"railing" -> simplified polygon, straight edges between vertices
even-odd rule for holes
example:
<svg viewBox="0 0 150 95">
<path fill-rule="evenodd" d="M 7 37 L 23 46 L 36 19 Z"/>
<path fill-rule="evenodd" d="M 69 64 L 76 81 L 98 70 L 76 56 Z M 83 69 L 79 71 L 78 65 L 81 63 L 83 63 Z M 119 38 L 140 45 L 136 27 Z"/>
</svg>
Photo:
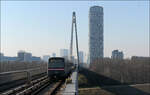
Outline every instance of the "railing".
<svg viewBox="0 0 150 95">
<path fill-rule="evenodd" d="M 36 68 L 34 69 L 23 70 L 13 71 L 0 73 L 0 92 L 11 88 L 25 83 L 28 84 L 30 84 L 31 81 L 35 79 L 37 79 L 41 77 L 46 75 L 47 74 L 47 70 L 42 68 Z"/>
<path fill-rule="evenodd" d="M 72 74 L 70 78 L 71 78 L 72 81 L 71 82 L 66 84 L 66 87 L 62 94 L 63 95 L 78 95 L 78 72 L 76 69 Z"/>
<path fill-rule="evenodd" d="M 41 68 L 37 68 L 33 69 L 23 70 L 13 71 L 0 73 L 0 84 L 4 83 L 3 82 L 3 79 L 9 77 L 7 78 L 12 77 L 13 77 L 13 79 L 15 79 L 18 77 L 19 78 L 19 76 L 17 76 L 17 74 L 21 74 L 22 72 L 23 75 L 27 75 L 25 76 L 21 76 L 20 78 L 25 78 L 23 77 L 27 78 L 27 82 L 30 82 L 31 81 L 31 77 L 38 74 L 42 73 L 46 73 L 46 70 L 44 70 Z M 16 78 L 14 78 L 15 76 Z M 9 80 L 10 80 L 10 79 L 9 78 Z M 6 80 L 5 79 L 5 81 L 6 81 Z"/>
</svg>

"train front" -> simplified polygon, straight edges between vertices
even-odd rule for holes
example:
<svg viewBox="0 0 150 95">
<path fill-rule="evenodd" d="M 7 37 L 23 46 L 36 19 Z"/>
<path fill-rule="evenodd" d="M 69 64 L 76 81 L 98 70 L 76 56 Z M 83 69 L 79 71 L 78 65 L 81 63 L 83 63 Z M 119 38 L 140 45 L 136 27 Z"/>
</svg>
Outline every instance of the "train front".
<svg viewBox="0 0 150 95">
<path fill-rule="evenodd" d="M 65 59 L 60 57 L 53 57 L 49 59 L 48 66 L 48 76 L 51 78 L 63 78 L 65 75 Z"/>
</svg>

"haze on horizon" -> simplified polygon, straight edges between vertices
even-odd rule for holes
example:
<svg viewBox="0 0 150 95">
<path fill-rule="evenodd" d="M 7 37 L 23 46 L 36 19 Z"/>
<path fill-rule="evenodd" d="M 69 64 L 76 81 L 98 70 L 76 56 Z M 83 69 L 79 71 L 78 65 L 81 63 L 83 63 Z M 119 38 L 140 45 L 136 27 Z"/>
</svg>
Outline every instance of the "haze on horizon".
<svg viewBox="0 0 150 95">
<path fill-rule="evenodd" d="M 1 4 L 1 52 L 8 56 L 15 56 L 19 50 L 24 50 L 30 52 L 34 55 L 38 56 L 49 55 L 53 53 L 59 54 L 60 49 L 67 48 L 68 50 L 70 43 L 72 12 L 75 11 L 77 16 L 77 23 L 79 43 L 79 50 L 84 51 L 88 55 L 88 40 L 89 26 L 88 17 L 89 7 L 96 5 L 104 7 L 104 57 L 110 57 L 112 50 L 118 49 L 124 52 L 125 58 L 127 58 L 135 55 L 138 56 L 149 56 L 149 1 L 93 1 L 95 2 L 89 1 L 2 1 Z M 74 48 L 75 50 L 75 45 Z"/>
</svg>

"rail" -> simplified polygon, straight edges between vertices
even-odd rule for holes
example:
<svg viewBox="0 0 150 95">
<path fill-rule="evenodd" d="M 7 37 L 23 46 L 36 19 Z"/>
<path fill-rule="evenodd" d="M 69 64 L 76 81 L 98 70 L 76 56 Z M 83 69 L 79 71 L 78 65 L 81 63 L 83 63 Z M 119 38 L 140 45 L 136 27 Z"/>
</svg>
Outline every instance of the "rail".
<svg viewBox="0 0 150 95">
<path fill-rule="evenodd" d="M 58 81 L 54 82 L 56 81 L 51 80 L 46 76 L 45 76 L 41 78 L 33 81 L 32 80 L 30 84 L 25 84 L 20 86 L 8 91 L 1 93 L 1 95 L 36 95 L 40 92 L 45 88 L 49 86 L 52 88 L 48 91 L 48 93 L 49 95 L 53 95 L 57 93 L 57 90 L 58 92 L 60 87 L 61 89 L 61 87 L 64 83 L 65 81 L 62 80 Z"/>
<path fill-rule="evenodd" d="M 26 79 L 29 80 L 25 83 L 21 85 L 17 86 L 15 87 L 17 88 L 10 89 L 9 88 L 7 92 L 5 89 L 5 92 L 0 93 L 2 95 L 13 95 L 11 94 L 16 95 L 36 95 L 42 91 L 49 86 L 50 86 L 50 90 L 46 92 L 48 92 L 51 95 L 55 94 L 60 93 L 64 95 L 66 95 L 68 93 L 72 95 L 78 95 L 78 83 L 77 79 L 78 81 L 77 75 L 78 73 L 76 69 L 75 72 L 72 73 L 71 77 L 70 77 L 72 81 L 71 84 L 67 84 L 66 83 L 66 79 L 64 80 L 58 81 L 49 79 L 47 75 L 46 75 L 43 77 L 39 77 L 39 78 L 35 80 L 31 80 L 31 77 L 30 72 L 35 70 L 35 71 L 41 68 L 37 68 L 35 69 L 24 70 L 16 71 L 8 72 L 0 73 L 0 76 L 6 76 L 12 74 L 20 73 L 24 72 L 26 73 L 28 78 Z M 65 87 L 63 91 L 59 91 L 61 87 Z M 70 85 L 72 87 L 71 89 L 73 90 L 70 90 Z M 64 85 L 66 84 L 66 86 Z"/>
<path fill-rule="evenodd" d="M 46 69 L 40 68 L 37 68 L 33 69 L 23 70 L 13 71 L 0 73 L 0 93 L 5 91 L 7 90 L 15 87 L 26 83 L 26 84 L 30 84 L 32 80 L 38 79 L 39 78 L 45 76 L 47 72 Z"/>
<path fill-rule="evenodd" d="M 47 76 L 45 76 L 36 80 L 33 81 L 32 80 L 30 84 L 25 84 L 15 88 L 2 93 L 0 94 L 3 95 L 26 95 L 24 94 L 30 95 L 31 92 L 37 89 L 42 86 L 48 82 L 48 80 Z"/>
<path fill-rule="evenodd" d="M 14 71 L 4 72 L 0 73 L 0 76 L 10 74 L 16 73 L 27 72 L 40 69 L 42 68 L 35 68 L 33 69 L 21 70 Z"/>
</svg>

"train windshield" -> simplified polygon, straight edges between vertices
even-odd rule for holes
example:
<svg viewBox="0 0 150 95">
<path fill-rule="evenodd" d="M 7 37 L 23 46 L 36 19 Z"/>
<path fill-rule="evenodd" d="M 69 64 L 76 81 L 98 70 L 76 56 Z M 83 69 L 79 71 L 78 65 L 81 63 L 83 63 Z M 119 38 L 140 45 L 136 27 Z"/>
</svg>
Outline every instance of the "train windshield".
<svg viewBox="0 0 150 95">
<path fill-rule="evenodd" d="M 50 59 L 49 62 L 49 67 L 53 67 L 51 68 L 55 67 L 58 68 L 56 67 L 60 68 L 58 67 L 64 67 L 64 59 L 60 59 L 56 58 L 58 59 Z"/>
<path fill-rule="evenodd" d="M 50 63 L 57 63 L 64 62 L 64 59 L 50 59 Z"/>
</svg>

